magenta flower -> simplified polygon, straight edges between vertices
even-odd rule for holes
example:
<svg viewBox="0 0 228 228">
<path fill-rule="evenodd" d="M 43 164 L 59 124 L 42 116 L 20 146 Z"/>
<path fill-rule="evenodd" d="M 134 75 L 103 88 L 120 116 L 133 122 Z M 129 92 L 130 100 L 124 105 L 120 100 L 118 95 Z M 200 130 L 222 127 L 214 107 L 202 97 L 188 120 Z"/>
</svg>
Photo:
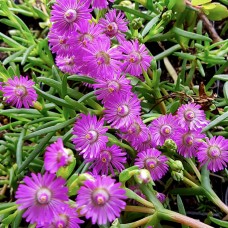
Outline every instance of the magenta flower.
<svg viewBox="0 0 228 228">
<path fill-rule="evenodd" d="M 26 108 L 29 108 L 29 106 L 33 106 L 33 104 L 37 99 L 37 95 L 35 90 L 32 85 L 36 84 L 31 80 L 30 81 L 26 75 L 26 77 L 20 76 L 14 76 L 14 78 L 13 79 L 9 78 L 7 82 L 1 83 L 1 87 L 0 88 L 3 93 L 3 97 L 5 98 L 7 103 L 19 109 L 23 106 Z"/>
<path fill-rule="evenodd" d="M 120 67 L 119 68 L 120 63 L 119 59 L 121 58 L 121 54 L 118 48 L 114 47 L 110 48 L 110 41 L 106 39 L 104 40 L 97 40 L 92 44 L 90 44 L 86 50 L 87 50 L 87 52 L 83 58 L 83 61 L 87 62 L 87 67 L 89 68 L 90 74 L 90 75 L 94 75 L 95 77 L 99 77 L 105 75 L 113 74 L 119 71 Z"/>
<path fill-rule="evenodd" d="M 80 228 L 80 225 L 78 225 L 84 222 L 78 218 L 78 215 L 76 211 L 76 208 L 73 208 L 66 204 L 62 207 L 60 209 L 57 215 L 52 220 L 50 224 L 50 222 L 41 227 L 46 228 Z"/>
<path fill-rule="evenodd" d="M 54 3 L 53 8 L 51 12 L 51 19 L 50 17 L 51 22 L 54 22 L 53 28 L 59 31 L 59 33 L 63 34 L 65 33 L 69 34 L 77 29 L 78 25 L 78 22 L 82 20 L 88 20 L 92 17 L 90 13 L 91 11 L 89 8 L 90 0 L 57 0 L 55 4 Z"/>
<path fill-rule="evenodd" d="M 162 203 L 164 203 L 166 199 L 166 196 L 162 193 L 157 192 L 156 194 L 156 198 Z"/>
<path fill-rule="evenodd" d="M 123 62 L 121 66 L 123 72 L 128 73 L 135 76 L 140 76 L 142 73 L 144 69 L 145 72 L 149 68 L 151 60 L 152 60 L 152 56 L 150 56 L 146 47 L 144 44 L 139 44 L 138 40 L 133 40 L 135 41 L 128 41 L 122 42 L 120 46 L 119 45 L 119 50 L 123 52 L 122 58 L 123 60 Z"/>
<path fill-rule="evenodd" d="M 166 163 L 168 160 L 166 156 L 162 155 L 161 156 L 161 152 L 154 148 L 150 149 L 148 149 L 145 151 L 138 153 L 136 160 L 135 165 L 139 166 L 140 170 L 144 168 L 150 171 L 152 178 L 154 181 L 159 180 L 164 176 L 168 169 L 168 165 Z"/>
<path fill-rule="evenodd" d="M 192 158 L 190 157 L 196 156 L 196 153 L 199 147 L 202 143 L 202 139 L 206 136 L 197 131 L 190 131 L 185 129 L 181 129 L 181 127 L 175 134 L 173 138 L 177 146 L 177 149 L 178 153 L 187 158 Z"/>
<path fill-rule="evenodd" d="M 145 137 L 143 141 L 138 140 L 134 140 L 130 142 L 132 147 L 138 152 L 141 152 L 156 146 L 154 143 L 153 137 L 151 133 L 148 128 L 146 128 L 142 131 L 145 133 Z"/>
<path fill-rule="evenodd" d="M 126 191 L 120 188 L 121 183 L 115 183 L 115 180 L 107 176 L 97 176 L 95 180 L 86 180 L 83 186 L 79 189 L 76 201 L 81 214 L 85 214 L 86 219 L 91 218 L 93 224 L 97 223 L 99 225 L 105 224 L 109 221 L 110 222 L 119 217 L 121 212 L 125 207 L 126 203 L 123 201 L 127 198 L 125 195 Z"/>
<path fill-rule="evenodd" d="M 100 152 L 96 158 L 86 160 L 92 164 L 90 167 L 90 169 L 94 170 L 92 171 L 97 174 L 108 175 L 109 171 L 109 169 L 114 177 L 115 175 L 114 169 L 115 169 L 119 172 L 120 172 L 124 169 L 124 165 L 122 164 L 126 163 L 126 153 L 122 151 L 123 150 L 119 147 L 115 145 L 110 146 L 112 147 L 104 147 Z"/>
<path fill-rule="evenodd" d="M 191 130 L 196 130 L 200 129 L 200 131 L 203 127 L 207 126 L 209 121 L 206 120 L 206 118 L 205 114 L 203 110 L 200 110 L 201 106 L 193 103 L 191 103 L 183 105 L 178 109 L 177 114 L 177 118 L 179 125 L 183 128 L 188 128 Z"/>
<path fill-rule="evenodd" d="M 58 138 L 56 142 L 52 143 L 51 145 L 46 148 L 46 151 L 44 157 L 44 164 L 45 170 L 50 172 L 51 173 L 56 173 L 60 167 L 67 165 L 72 159 L 72 154 L 71 154 L 69 149 L 64 148 L 63 142 L 61 138 Z"/>
<path fill-rule="evenodd" d="M 131 88 L 130 81 L 127 79 L 126 79 L 125 75 L 116 74 L 112 74 L 105 77 L 97 78 L 96 81 L 97 82 L 93 85 L 95 89 L 98 89 L 95 92 L 95 94 L 98 100 L 102 100 L 102 103 L 104 103 L 111 98 L 110 97 L 110 96 L 115 95 L 127 94 L 127 93 L 131 92 Z"/>
<path fill-rule="evenodd" d="M 222 136 L 215 136 L 210 139 L 206 138 L 206 142 L 203 142 L 199 148 L 197 154 L 196 154 L 198 159 L 201 164 L 201 166 L 207 164 L 208 171 L 209 170 L 215 172 L 219 170 L 222 170 L 227 167 L 228 159 L 228 140 L 226 139 Z"/>
<path fill-rule="evenodd" d="M 116 38 L 119 42 L 120 43 L 126 40 L 124 32 L 127 32 L 128 30 L 127 23 L 125 19 L 125 15 L 120 11 L 117 13 L 118 12 L 114 9 L 105 14 L 105 20 L 104 18 L 100 19 L 99 24 L 103 31 L 107 36 L 111 38 L 116 37 Z"/>
<path fill-rule="evenodd" d="M 68 201 L 68 190 L 65 186 L 65 180 L 60 177 L 56 178 L 54 174 L 45 173 L 43 176 L 39 173 L 37 174 L 32 173 L 30 177 L 26 176 L 23 180 L 24 184 L 20 184 L 16 192 L 16 202 L 19 206 L 18 209 L 21 210 L 26 209 L 23 215 L 27 222 L 32 223 L 37 223 L 43 225 L 50 222 L 58 213 L 60 208 L 65 205 L 63 201 Z"/>
<path fill-rule="evenodd" d="M 148 132 L 148 130 L 147 126 L 143 123 L 142 119 L 138 116 L 137 116 L 130 125 L 126 128 L 122 128 L 120 129 L 123 134 L 122 133 L 122 138 L 123 138 L 127 141 L 134 144 L 140 144 L 145 141 L 146 141 L 146 136 Z"/>
<path fill-rule="evenodd" d="M 153 134 L 153 140 L 156 146 L 160 145 L 161 146 L 163 145 L 166 139 L 173 139 L 178 129 L 178 126 L 176 122 L 176 117 L 171 114 L 166 114 L 168 115 L 163 115 L 154 120 L 153 121 L 149 127 L 149 131 L 150 129 L 152 136 Z"/>
<path fill-rule="evenodd" d="M 93 8 L 104 9 L 108 8 L 108 2 L 114 2 L 114 0 L 92 0 L 92 2 Z"/>
<path fill-rule="evenodd" d="M 56 58 L 56 64 L 60 70 L 64 72 L 65 73 L 71 74 L 75 74 L 79 72 L 79 66 L 78 68 L 77 58 L 73 55 L 69 55 L 65 56 L 57 55 Z"/>
<path fill-rule="evenodd" d="M 89 21 L 83 20 L 81 21 L 79 21 L 78 26 L 77 32 L 73 32 L 69 40 L 69 45 L 76 49 L 79 47 L 83 48 L 81 47 L 87 48 L 89 44 L 91 44 L 95 42 L 95 41 L 99 39 L 102 40 L 106 39 L 109 40 L 109 38 L 104 34 L 103 33 L 102 29 L 97 24 L 93 23 L 89 23 Z"/>
<path fill-rule="evenodd" d="M 51 28 L 48 34 L 48 40 L 51 47 L 52 54 L 53 53 L 58 53 L 56 54 L 65 56 L 68 55 L 71 51 L 71 47 L 68 43 L 68 41 L 70 37 L 68 35 L 64 34 L 60 34 L 58 31 Z"/>
<path fill-rule="evenodd" d="M 139 117 L 141 107 L 140 106 L 140 101 L 137 97 L 136 95 L 131 95 L 133 94 L 129 93 L 124 96 L 125 95 L 120 95 L 112 96 L 105 104 L 105 113 L 104 117 L 107 122 L 112 124 L 111 125 L 111 126 L 118 129 L 122 127 L 128 127 L 133 121 L 138 115 Z"/>
<path fill-rule="evenodd" d="M 84 159 L 85 158 L 92 158 L 97 157 L 101 149 L 105 147 L 107 140 L 108 142 L 108 137 L 104 135 L 107 132 L 108 128 L 104 127 L 104 119 L 98 120 L 97 120 L 96 116 L 81 114 L 80 116 L 81 118 L 77 120 L 73 128 L 73 135 L 76 137 L 72 139 L 76 150 L 80 151 L 79 155 L 80 154 L 83 154 Z"/>
</svg>

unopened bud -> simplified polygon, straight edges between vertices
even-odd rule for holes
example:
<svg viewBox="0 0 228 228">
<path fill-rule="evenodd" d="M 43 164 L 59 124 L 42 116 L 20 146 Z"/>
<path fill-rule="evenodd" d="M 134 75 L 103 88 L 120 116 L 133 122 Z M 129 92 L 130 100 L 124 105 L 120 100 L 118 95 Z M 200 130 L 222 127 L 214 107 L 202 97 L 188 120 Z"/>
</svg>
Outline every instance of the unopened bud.
<svg viewBox="0 0 228 228">
<path fill-rule="evenodd" d="M 131 26 L 132 26 L 134 30 L 140 29 L 142 26 L 142 20 L 140 18 L 136 18 L 131 21 Z"/>
<path fill-rule="evenodd" d="M 171 177 L 172 176 L 174 180 L 178 181 L 182 181 L 184 176 L 183 173 L 183 171 L 178 172 L 174 171 L 172 171 L 171 173 Z"/>
<path fill-rule="evenodd" d="M 168 151 L 173 152 L 171 153 L 176 153 L 177 147 L 176 143 L 171 139 L 166 139 L 163 145 L 163 149 L 164 148 Z"/>
<path fill-rule="evenodd" d="M 137 174 L 134 175 L 136 182 L 140 184 L 144 184 L 142 183 L 146 184 L 150 182 L 152 182 L 152 180 L 150 172 L 146 169 L 142 169 L 138 171 Z"/>
</svg>

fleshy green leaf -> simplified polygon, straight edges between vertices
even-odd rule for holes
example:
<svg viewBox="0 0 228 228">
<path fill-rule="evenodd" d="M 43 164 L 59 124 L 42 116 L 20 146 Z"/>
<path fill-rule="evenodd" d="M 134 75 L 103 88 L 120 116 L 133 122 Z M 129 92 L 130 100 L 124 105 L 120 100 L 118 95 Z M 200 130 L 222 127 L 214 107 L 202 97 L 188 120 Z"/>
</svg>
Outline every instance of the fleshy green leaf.
<svg viewBox="0 0 228 228">
<path fill-rule="evenodd" d="M 228 9 L 223 5 L 219 3 L 212 3 L 204 5 L 203 4 L 202 8 L 205 13 L 206 14 L 207 14 L 208 19 L 216 21 L 219 21 L 224 19 L 228 17 Z"/>
<path fill-rule="evenodd" d="M 191 3 L 193 6 L 196 6 L 205 4 L 211 2 L 211 0 L 192 0 Z"/>
</svg>

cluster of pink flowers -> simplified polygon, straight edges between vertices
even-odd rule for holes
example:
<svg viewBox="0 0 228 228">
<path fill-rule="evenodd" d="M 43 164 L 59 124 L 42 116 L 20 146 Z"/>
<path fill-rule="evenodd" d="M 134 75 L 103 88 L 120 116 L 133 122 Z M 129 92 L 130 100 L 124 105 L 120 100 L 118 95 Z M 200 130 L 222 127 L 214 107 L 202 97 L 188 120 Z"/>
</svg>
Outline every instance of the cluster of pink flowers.
<svg viewBox="0 0 228 228">
<path fill-rule="evenodd" d="M 44 156 L 44 167 L 46 171 L 44 175 L 31 173 L 31 177 L 25 176 L 16 193 L 17 202 L 20 210 L 25 210 L 23 215 L 28 223 L 36 223 L 38 227 L 78 227 L 83 221 L 78 218 L 79 214 L 91 219 L 93 224 L 103 225 L 117 218 L 126 205 L 126 191 L 108 175 L 114 176 L 123 170 L 127 161 L 126 152 L 110 140 L 106 123 L 110 125 L 111 130 L 117 132 L 117 137 L 126 142 L 138 153 L 135 160 L 128 158 L 140 169 L 147 169 L 150 173 L 153 180 L 160 180 L 168 171 L 168 157 L 162 154 L 159 150 L 164 144 L 166 140 L 171 139 L 176 143 L 178 153 L 186 158 L 196 157 L 202 165 L 207 164 L 208 169 L 214 172 L 226 168 L 228 161 L 228 140 L 221 136 L 208 139 L 201 131 L 208 123 L 204 113 L 197 104 L 191 103 L 180 106 L 176 115 L 169 114 L 158 117 L 148 126 L 142 121 L 140 100 L 134 92 L 126 74 L 139 77 L 149 68 L 152 57 L 144 45 L 135 40 L 126 40 L 125 34 L 128 30 L 127 21 L 123 13 L 115 10 L 110 10 L 96 23 L 92 19 L 92 9 L 96 8 L 100 9 L 107 8 L 109 3 L 107 0 L 57 0 L 54 4 L 51 13 L 51 20 L 53 24 L 48 35 L 51 51 L 56 54 L 56 65 L 65 73 L 83 75 L 93 78 L 95 82 L 92 86 L 95 91 L 96 98 L 103 104 L 104 110 L 102 118 L 98 119 L 95 115 L 85 114 L 80 114 L 74 125 L 72 142 L 74 143 L 76 152 L 83 156 L 84 161 L 90 164 L 91 178 L 85 181 L 78 191 L 75 204 L 71 205 L 65 180 L 56 174 L 60 168 L 68 166 L 74 158 L 73 152 L 65 148 L 61 138 L 47 147 Z M 0 90 L 5 98 L 6 102 L 19 108 L 32 106 L 37 99 L 37 95 L 33 87 L 34 82 L 26 77 L 20 76 L 0 84 Z M 157 197 L 162 203 L 165 199 L 165 195 L 157 192 Z M 138 192 L 141 196 L 145 197 L 142 193 Z"/>
</svg>

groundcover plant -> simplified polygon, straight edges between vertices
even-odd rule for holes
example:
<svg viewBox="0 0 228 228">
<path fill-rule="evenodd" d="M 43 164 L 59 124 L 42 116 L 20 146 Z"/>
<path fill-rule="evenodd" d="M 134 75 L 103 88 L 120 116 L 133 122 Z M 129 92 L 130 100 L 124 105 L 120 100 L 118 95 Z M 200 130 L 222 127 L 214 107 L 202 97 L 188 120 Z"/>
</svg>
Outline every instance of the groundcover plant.
<svg viewBox="0 0 228 228">
<path fill-rule="evenodd" d="M 165 228 L 176 227 L 189 228 L 228 227 L 228 190 L 227 186 L 228 142 L 228 41 L 227 37 L 228 25 L 228 0 L 220 0 L 45 0 L 0 0 L 0 223 L 2 228 L 9 227 L 55 227 L 59 228 L 100 227 L 125 228 L 142 227 Z"/>
</svg>

